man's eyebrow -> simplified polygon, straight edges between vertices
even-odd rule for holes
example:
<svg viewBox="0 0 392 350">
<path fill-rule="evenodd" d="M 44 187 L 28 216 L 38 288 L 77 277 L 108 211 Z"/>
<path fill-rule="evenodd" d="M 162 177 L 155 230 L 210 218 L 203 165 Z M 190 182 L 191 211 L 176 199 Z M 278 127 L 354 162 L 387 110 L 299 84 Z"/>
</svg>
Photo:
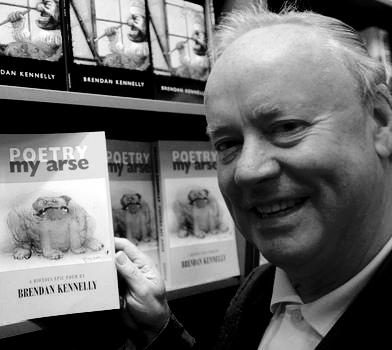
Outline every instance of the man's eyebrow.
<svg viewBox="0 0 392 350">
<path fill-rule="evenodd" d="M 275 117 L 284 113 L 285 108 L 283 108 L 279 106 L 274 104 L 274 105 L 266 103 L 259 104 L 259 105 L 253 109 L 251 114 L 252 118 L 257 119 L 261 117 L 265 117 L 270 118 Z"/>
<path fill-rule="evenodd" d="M 206 133 L 210 140 L 212 140 L 218 136 L 229 132 L 231 131 L 232 133 L 233 129 L 233 128 L 228 126 L 212 125 L 207 125 L 206 132 Z"/>
</svg>

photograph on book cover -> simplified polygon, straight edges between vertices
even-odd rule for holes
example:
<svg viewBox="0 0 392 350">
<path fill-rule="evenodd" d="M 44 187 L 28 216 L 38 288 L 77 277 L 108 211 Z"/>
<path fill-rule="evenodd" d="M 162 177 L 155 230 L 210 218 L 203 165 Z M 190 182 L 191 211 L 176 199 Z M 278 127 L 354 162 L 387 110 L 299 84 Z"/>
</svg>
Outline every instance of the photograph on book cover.
<svg viewBox="0 0 392 350">
<path fill-rule="evenodd" d="M 202 178 L 165 179 L 166 192 L 172 194 L 166 198 L 167 202 L 167 212 L 170 247 L 176 247 L 204 243 L 209 244 L 216 242 L 228 240 L 232 240 L 234 236 L 234 225 L 220 192 L 215 178 L 202 177 Z"/>
<path fill-rule="evenodd" d="M 153 189 L 151 181 L 138 181 L 110 181 L 111 200 L 113 213 L 113 220 L 114 236 L 127 238 L 153 259 L 158 267 L 158 250 L 157 233 L 155 221 L 154 198 Z"/>
<path fill-rule="evenodd" d="M 71 73 L 71 89 L 82 90 L 100 93 L 142 97 L 150 97 L 147 93 L 151 78 L 149 74 L 151 62 L 148 35 L 146 7 L 144 0 L 96 0 L 92 1 L 76 0 L 68 0 L 67 5 L 70 20 L 68 32 L 70 32 L 70 60 L 72 60 Z"/>
<path fill-rule="evenodd" d="M 110 260 L 109 251 L 111 247 L 106 229 L 110 224 L 106 204 L 108 200 L 105 179 L 92 179 L 86 180 L 80 179 L 44 183 L 40 182 L 28 183 L 7 183 L 1 185 L 2 199 L 0 206 L 0 271 L 16 270 L 58 265 Z"/>
<path fill-rule="evenodd" d="M 360 30 L 359 32 L 360 36 L 364 43 L 371 57 L 373 57 L 380 61 L 384 67 L 387 79 L 388 85 L 390 85 L 392 77 L 392 66 L 391 55 L 391 37 L 388 31 L 385 29 L 374 26 L 372 26 Z"/>
<path fill-rule="evenodd" d="M 150 32 L 154 78 L 154 83 L 157 96 L 161 98 L 197 102 L 202 102 L 204 88 L 210 69 L 211 64 L 208 54 L 207 22 L 209 19 L 204 7 L 206 1 L 160 0 L 148 0 L 150 15 Z"/>
<path fill-rule="evenodd" d="M 152 171 L 151 158 L 151 147 L 150 143 L 133 141 L 107 139 L 107 153 L 110 188 L 114 236 L 125 238 L 132 242 L 152 259 L 157 268 L 159 268 L 158 247 Z"/>
<path fill-rule="evenodd" d="M 63 89 L 67 88 L 62 43 L 62 21 L 61 10 L 62 2 L 58 0 L 7 0 L 0 3 L 0 83 L 4 84 Z"/>
</svg>

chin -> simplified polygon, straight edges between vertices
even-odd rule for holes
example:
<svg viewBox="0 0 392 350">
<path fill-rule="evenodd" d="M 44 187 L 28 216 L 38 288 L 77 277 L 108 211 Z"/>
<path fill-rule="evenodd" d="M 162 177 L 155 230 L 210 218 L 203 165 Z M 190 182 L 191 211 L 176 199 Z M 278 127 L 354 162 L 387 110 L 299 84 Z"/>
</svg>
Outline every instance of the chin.
<svg viewBox="0 0 392 350">
<path fill-rule="evenodd" d="M 296 235 L 292 233 L 273 237 L 270 236 L 266 238 L 258 236 L 254 241 L 257 248 L 268 261 L 277 266 L 287 271 L 293 268 L 297 268 L 301 266 L 308 267 L 315 262 L 316 257 L 320 255 L 323 247 L 319 235 L 301 234 Z"/>
</svg>

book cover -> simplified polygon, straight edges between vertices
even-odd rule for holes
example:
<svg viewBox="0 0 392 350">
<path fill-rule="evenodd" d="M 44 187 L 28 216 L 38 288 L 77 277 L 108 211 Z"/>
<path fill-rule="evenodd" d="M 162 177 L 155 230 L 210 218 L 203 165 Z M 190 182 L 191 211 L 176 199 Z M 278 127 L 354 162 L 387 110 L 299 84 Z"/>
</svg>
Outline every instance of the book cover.
<svg viewBox="0 0 392 350">
<path fill-rule="evenodd" d="M 68 57 L 67 61 L 69 72 L 70 90 L 74 91 L 143 98 L 152 98 L 151 65 L 150 51 L 148 39 L 147 12 L 144 0 L 97 0 L 93 1 L 77 0 L 66 0 Z"/>
<path fill-rule="evenodd" d="M 239 275 L 239 267 L 234 224 L 218 187 L 216 167 L 216 152 L 212 150 L 210 142 L 176 141 L 159 141 L 153 144 L 154 168 L 154 180 L 156 195 L 156 208 L 161 267 L 168 290 L 178 289 L 215 281 Z"/>
<path fill-rule="evenodd" d="M 114 260 L 114 243 L 108 179 L 105 136 L 103 132 L 58 134 L 2 134 L 0 138 L 0 182 L 2 197 L 0 204 L 0 298 L 0 325 L 18 322 L 28 319 L 67 314 L 114 309 L 119 308 L 117 276 Z"/>
<path fill-rule="evenodd" d="M 113 215 L 113 221 L 114 235 L 120 237 L 127 238 L 136 245 L 141 250 L 149 256 L 159 270 L 158 248 L 154 200 L 151 155 L 151 144 L 148 142 L 143 142 L 116 140 L 107 140 L 107 152 L 111 199 Z"/>
<path fill-rule="evenodd" d="M 377 59 L 383 64 L 387 77 L 388 83 L 390 83 L 392 75 L 391 64 L 392 64 L 391 57 L 391 39 L 389 34 L 387 30 L 378 27 L 372 26 L 373 27 L 368 27 L 359 31 L 360 36 L 362 39 L 368 51 L 370 56 Z"/>
<path fill-rule="evenodd" d="M 63 53 L 63 25 L 62 0 L 35 0 L 31 1 L 9 0 L 0 2 L 0 84 L 6 85 L 61 90 L 67 90 L 67 85 L 65 59 Z"/>
<path fill-rule="evenodd" d="M 148 0 L 150 28 L 150 35 L 154 80 L 154 91 L 156 99 L 198 103 L 202 103 L 205 85 L 211 67 L 211 63 L 208 53 L 212 41 L 208 40 L 213 14 L 210 3 L 203 0 L 184 1 L 180 0 Z"/>
</svg>

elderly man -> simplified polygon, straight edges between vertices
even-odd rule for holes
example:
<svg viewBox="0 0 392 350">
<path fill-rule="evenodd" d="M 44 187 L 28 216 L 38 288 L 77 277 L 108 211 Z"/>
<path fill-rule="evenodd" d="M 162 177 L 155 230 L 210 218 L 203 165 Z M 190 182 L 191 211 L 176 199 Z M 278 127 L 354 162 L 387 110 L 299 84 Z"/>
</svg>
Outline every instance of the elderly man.
<svg viewBox="0 0 392 350">
<path fill-rule="evenodd" d="M 382 316 L 392 311 L 390 299 L 392 289 L 389 283 L 392 273 L 392 163 L 392 117 L 391 100 L 383 67 L 369 56 L 354 32 L 340 21 L 309 12 L 301 13 L 289 10 L 277 15 L 256 6 L 230 15 L 222 22 L 218 37 L 218 58 L 208 79 L 205 94 L 205 101 L 209 136 L 218 153 L 218 175 L 220 188 L 240 232 L 259 249 L 271 264 L 254 270 L 241 287 L 229 307 L 217 345 L 218 349 L 358 349 L 380 349 L 390 343 L 389 324 Z M 164 297 L 162 280 L 146 264 L 140 254 L 134 248 L 122 241 L 117 241 L 118 255 L 118 269 L 127 282 L 126 308 L 151 348 L 188 349 L 194 347 L 194 341 L 170 313 Z"/>
</svg>

